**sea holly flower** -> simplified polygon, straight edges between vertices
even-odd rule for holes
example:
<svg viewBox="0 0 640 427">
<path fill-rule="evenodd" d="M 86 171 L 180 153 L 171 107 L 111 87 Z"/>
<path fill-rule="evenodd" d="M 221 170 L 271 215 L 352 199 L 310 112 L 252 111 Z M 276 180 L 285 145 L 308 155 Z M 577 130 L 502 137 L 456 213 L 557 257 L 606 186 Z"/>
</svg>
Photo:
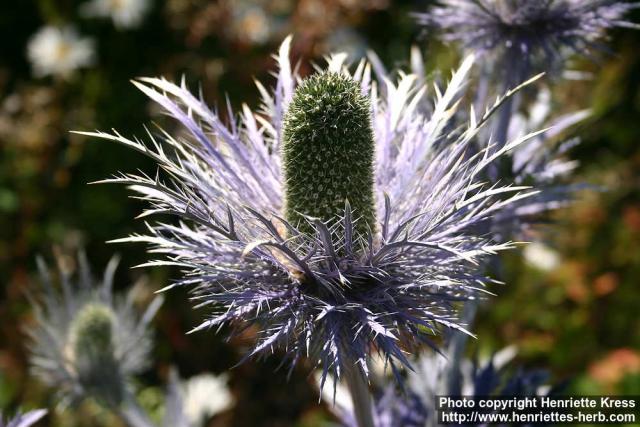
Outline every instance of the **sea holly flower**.
<svg viewBox="0 0 640 427">
<path fill-rule="evenodd" d="M 441 32 L 441 38 L 446 42 L 460 42 L 466 49 L 479 54 L 490 54 L 489 61 L 498 61 L 496 68 L 501 70 L 501 76 L 520 83 L 528 75 L 543 71 L 556 71 L 561 69 L 564 60 L 572 53 L 587 55 L 606 48 L 601 40 L 609 29 L 620 27 L 639 28 L 634 24 L 624 19 L 625 14 L 638 7 L 640 3 L 615 0 L 544 0 L 540 1 L 516 0 L 442 0 L 426 13 L 416 13 L 417 21 L 429 28 L 435 28 Z"/>
<path fill-rule="evenodd" d="M 225 125 L 216 113 L 183 86 L 152 77 L 139 80 L 134 84 L 181 123 L 189 134 L 177 137 L 161 131 L 158 135 L 149 134 L 150 144 L 115 133 L 94 132 L 85 134 L 118 142 L 152 158 L 161 168 L 156 176 L 123 174 L 105 181 L 126 184 L 151 206 L 142 215 L 168 213 L 179 217 L 179 223 L 149 222 L 148 233 L 118 240 L 151 244 L 150 252 L 162 256 L 147 265 L 171 264 L 182 267 L 185 275 L 172 286 L 190 285 L 196 306 L 209 309 L 209 316 L 195 331 L 232 325 L 232 335 L 256 325 L 256 342 L 247 357 L 283 350 L 293 366 L 303 356 L 337 377 L 355 372 L 355 377 L 366 378 L 368 355 L 377 351 L 397 374 L 399 365 L 410 365 L 406 354 L 419 344 L 437 347 L 437 334 L 443 328 L 465 330 L 456 320 L 456 302 L 479 297 L 490 280 L 479 266 L 486 258 L 513 245 L 493 242 L 481 225 L 510 204 L 531 194 L 526 187 L 484 183 L 480 178 L 483 170 L 505 153 L 535 135 L 527 135 L 498 150 L 488 149 L 472 155 L 465 155 L 470 143 L 503 99 L 480 118 L 472 114 L 466 130 L 449 141 L 445 131 L 455 111 L 474 58 L 467 58 L 444 91 L 436 90 L 433 112 L 428 116 L 416 107 L 427 92 L 413 75 L 401 74 L 397 80 L 372 81 L 370 64 L 362 60 L 352 73 L 345 65 L 346 55 L 333 55 L 324 71 L 303 81 L 293 72 L 288 58 L 291 38 L 287 38 L 279 50 L 277 81 L 274 92 L 257 83 L 264 104 L 257 114 L 244 104 L 238 118 L 229 110 L 230 123 Z M 314 187 L 318 206 L 301 191 Z M 307 144 L 310 152 L 298 151 L 289 144 Z M 370 154 L 370 122 L 375 157 Z M 306 104 L 316 110 L 302 111 Z M 302 182 L 302 189 L 291 189 Z"/>
<path fill-rule="evenodd" d="M 605 50 L 606 46 L 602 41 L 609 29 L 624 27 L 631 28 L 640 28 L 624 18 L 629 11 L 640 6 L 639 2 L 624 2 L 617 0 L 548 0 L 539 1 L 516 0 L 444 0 L 425 13 L 415 13 L 417 21 L 429 29 L 435 29 L 444 43 L 458 42 L 467 53 L 472 52 L 480 57 L 481 66 L 477 104 L 482 104 L 491 87 L 496 87 L 499 93 L 505 93 L 532 75 L 541 72 L 556 75 L 563 71 L 565 60 L 573 54 L 593 57 L 595 52 Z M 519 97 L 512 97 L 505 103 L 491 132 L 498 144 L 505 144 L 512 130 L 510 123 L 512 118 L 519 109 Z M 512 160 L 506 157 L 499 171 L 496 166 L 491 172 L 492 177 L 512 178 Z"/>
<path fill-rule="evenodd" d="M 33 298 L 35 322 L 27 331 L 30 337 L 30 359 L 33 373 L 46 384 L 55 388 L 62 405 L 78 402 L 86 397 L 92 397 L 111 408 L 122 408 L 124 412 L 137 410 L 129 396 L 129 382 L 132 375 L 140 372 L 147 367 L 152 343 L 148 326 L 161 303 L 161 298 L 156 298 L 141 316 L 133 306 L 133 291 L 124 299 L 113 295 L 113 277 L 117 264 L 117 259 L 113 259 L 106 268 L 103 279 L 99 282 L 92 277 L 86 258 L 82 254 L 78 259 L 78 272 L 76 281 L 67 269 L 60 268 L 60 292 L 56 287 L 43 262 L 39 260 L 44 290 L 39 298 Z"/>
</svg>

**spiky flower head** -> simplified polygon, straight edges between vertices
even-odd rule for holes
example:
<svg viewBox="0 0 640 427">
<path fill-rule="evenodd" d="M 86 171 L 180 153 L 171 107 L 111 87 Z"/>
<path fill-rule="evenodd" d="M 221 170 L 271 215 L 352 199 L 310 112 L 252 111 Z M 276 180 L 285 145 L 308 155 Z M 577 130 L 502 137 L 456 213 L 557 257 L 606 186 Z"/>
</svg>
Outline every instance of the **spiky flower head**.
<svg viewBox="0 0 640 427">
<path fill-rule="evenodd" d="M 247 357 L 283 350 L 294 365 L 302 356 L 339 377 L 346 366 L 367 373 L 367 358 L 378 351 L 394 370 L 409 363 L 406 353 L 419 344 L 435 345 L 441 328 L 465 329 L 456 320 L 456 302 L 478 298 L 489 281 L 479 264 L 497 251 L 512 247 L 509 243 L 495 244 L 480 226 L 511 203 L 529 195 L 525 187 L 486 185 L 480 181 L 484 168 L 532 135 L 524 136 L 499 149 L 466 156 L 468 146 L 495 109 L 478 118 L 473 115 L 465 131 L 444 144 L 447 129 L 474 59 L 469 57 L 452 77 L 447 90 L 437 90 L 433 112 L 429 115 L 417 107 L 426 92 L 414 75 L 400 74 L 398 80 L 371 81 L 371 65 L 363 60 L 352 73 L 345 65 L 345 54 L 331 57 L 326 71 L 347 76 L 324 75 L 302 83 L 301 95 L 327 78 L 349 88 L 347 96 L 356 98 L 350 78 L 357 82 L 361 94 L 369 99 L 375 147 L 374 179 L 375 213 L 365 220 L 376 222 L 363 234 L 356 224 L 373 198 L 365 195 L 358 213 L 351 207 L 351 194 L 336 218 L 313 220 L 311 232 L 284 216 L 287 185 L 282 156 L 288 124 L 284 117 L 296 115 L 291 103 L 300 77 L 293 73 L 289 59 L 290 37 L 280 48 L 278 80 L 273 94 L 258 83 L 263 100 L 262 114 L 254 114 L 247 106 L 226 126 L 206 104 L 182 87 L 162 79 L 144 78 L 135 84 L 181 123 L 189 136 L 174 139 L 169 133 L 150 134 L 150 145 L 115 134 L 97 132 L 85 134 L 121 143 L 152 158 L 166 174 L 154 176 L 122 174 L 106 181 L 126 184 L 151 205 L 145 214 L 170 213 L 182 219 L 176 225 L 151 221 L 147 235 L 135 235 L 119 241 L 150 243 L 152 252 L 167 256 L 149 263 L 179 265 L 185 274 L 174 286 L 185 285 L 192 288 L 197 306 L 210 309 L 210 316 L 196 330 L 232 325 L 232 335 L 255 325 L 257 343 Z M 336 158 L 318 157 L 317 161 L 329 161 L 328 170 L 343 170 Z M 364 103 L 358 102 L 359 125 L 366 127 Z M 366 172 L 357 187 L 359 192 L 367 191 L 369 179 Z M 341 123 L 326 123 L 316 131 L 322 136 L 328 126 L 338 127 Z M 357 138 L 366 147 L 366 131 Z M 331 199 L 330 212 L 336 212 L 335 200 Z M 362 172 L 353 170 L 346 179 Z M 293 163 L 286 168 L 301 168 Z"/>
<path fill-rule="evenodd" d="M 12 419 L 6 419 L 0 412 L 0 427 L 29 427 L 31 426 L 44 417 L 47 413 L 47 411 L 43 409 L 29 411 L 23 414 L 16 414 Z"/>
<path fill-rule="evenodd" d="M 477 53 L 494 53 L 488 60 L 497 60 L 505 78 L 515 73 L 517 84 L 533 72 L 557 70 L 568 54 L 575 53 L 586 55 L 603 48 L 599 40 L 603 37 L 606 30 L 617 27 L 635 27 L 623 17 L 630 9 L 638 7 L 639 3 L 629 3 L 618 0 L 441 0 L 439 5 L 424 13 L 416 14 L 418 21 L 428 27 L 438 29 L 444 42 L 459 42 L 466 48 Z"/>
<path fill-rule="evenodd" d="M 362 234 L 366 234 L 375 224 L 375 211 L 373 190 L 375 146 L 371 121 L 371 108 L 369 100 L 362 92 L 359 84 L 349 76 L 337 73 L 324 72 L 305 79 L 296 90 L 284 119 L 283 144 L 283 169 L 285 193 L 285 219 L 299 229 L 314 230 L 305 216 L 318 218 L 326 223 L 333 223 L 344 213 L 345 201 L 349 202 L 355 215 L 360 218 L 355 227 Z"/>
<path fill-rule="evenodd" d="M 148 325 L 161 303 L 161 299 L 157 298 L 150 304 L 143 315 L 138 314 L 133 305 L 133 291 L 124 299 L 113 295 L 112 288 L 117 259 L 112 260 L 105 271 L 102 283 L 92 277 L 85 257 L 81 255 L 78 259 L 79 269 L 75 283 L 69 270 L 61 267 L 60 276 L 61 292 L 57 291 L 43 262 L 39 260 L 45 292 L 34 303 L 36 323 L 27 330 L 31 338 L 30 349 L 30 359 L 33 373 L 48 385 L 56 389 L 63 404 L 76 402 L 89 396 L 109 405 L 119 405 L 125 396 L 131 375 L 139 372 L 147 367 L 152 343 Z"/>
</svg>

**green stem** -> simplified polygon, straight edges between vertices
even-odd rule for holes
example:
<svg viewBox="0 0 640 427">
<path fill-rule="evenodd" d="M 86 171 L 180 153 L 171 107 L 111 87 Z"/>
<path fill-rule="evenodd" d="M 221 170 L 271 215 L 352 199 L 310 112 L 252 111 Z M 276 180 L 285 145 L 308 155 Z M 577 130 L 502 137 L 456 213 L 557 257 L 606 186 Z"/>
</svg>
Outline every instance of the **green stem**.
<svg viewBox="0 0 640 427">
<path fill-rule="evenodd" d="M 372 399 L 369 390 L 365 374 L 359 366 L 350 366 L 344 368 L 344 375 L 352 398 L 354 413 L 358 427 L 374 427 Z"/>
<path fill-rule="evenodd" d="M 519 94 L 517 93 L 506 99 L 499 111 L 499 114 L 494 133 L 494 139 L 497 144 L 499 150 L 507 144 L 508 133 L 513 114 L 517 111 L 519 102 Z M 510 177 L 512 173 L 512 155 L 502 156 L 499 165 L 492 165 L 489 170 L 489 177 L 493 180 Z M 501 96 L 522 82 L 521 73 L 514 72 L 509 73 L 505 79 L 502 89 Z"/>
<path fill-rule="evenodd" d="M 460 367 L 469 338 L 468 334 L 456 330 L 451 337 L 451 341 L 448 348 L 448 355 L 449 359 L 447 363 L 446 373 L 446 394 L 453 395 L 460 395 L 462 391 L 461 386 Z M 472 325 L 476 315 L 479 303 L 477 299 L 466 301 L 463 307 L 462 312 L 462 320 L 467 325 Z"/>
</svg>

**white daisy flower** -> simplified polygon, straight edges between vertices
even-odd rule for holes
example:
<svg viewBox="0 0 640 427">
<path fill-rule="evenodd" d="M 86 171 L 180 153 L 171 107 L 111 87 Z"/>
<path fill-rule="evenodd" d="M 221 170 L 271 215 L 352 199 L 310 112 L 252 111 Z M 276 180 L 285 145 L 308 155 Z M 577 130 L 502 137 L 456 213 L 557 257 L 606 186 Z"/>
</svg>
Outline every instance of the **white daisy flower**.
<svg viewBox="0 0 640 427">
<path fill-rule="evenodd" d="M 30 39 L 27 49 L 27 55 L 32 65 L 34 75 L 41 77 L 50 75 L 68 78 L 76 69 L 89 66 L 95 61 L 94 41 L 89 38 L 82 37 L 71 27 L 62 27 L 46 26 L 41 29 Z"/>
<path fill-rule="evenodd" d="M 233 398 L 227 384 L 227 377 L 224 375 L 220 376 L 216 376 L 212 374 L 202 374 L 191 378 L 183 383 L 184 397 L 184 410 L 186 417 L 189 421 L 189 425 L 196 426 L 202 425 L 204 421 L 216 414 L 224 411 L 233 405 Z"/>
<path fill-rule="evenodd" d="M 526 262 L 531 266 L 541 271 L 545 271 L 546 272 L 551 271 L 557 268 L 561 261 L 560 256 L 556 251 L 544 244 L 537 242 L 533 242 L 526 246 L 523 251 L 523 255 Z"/>
</svg>

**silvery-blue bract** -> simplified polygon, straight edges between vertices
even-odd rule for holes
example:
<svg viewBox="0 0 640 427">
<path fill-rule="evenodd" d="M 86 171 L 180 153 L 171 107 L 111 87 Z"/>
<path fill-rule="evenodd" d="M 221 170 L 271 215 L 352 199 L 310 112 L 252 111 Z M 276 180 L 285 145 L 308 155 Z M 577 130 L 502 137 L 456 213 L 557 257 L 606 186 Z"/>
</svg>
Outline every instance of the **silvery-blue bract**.
<svg viewBox="0 0 640 427">
<path fill-rule="evenodd" d="M 16 414 L 13 418 L 9 419 L 5 419 L 0 412 L 0 427 L 30 427 L 46 415 L 47 411 L 42 409 L 37 410 L 33 410 L 22 414 Z"/>
</svg>

